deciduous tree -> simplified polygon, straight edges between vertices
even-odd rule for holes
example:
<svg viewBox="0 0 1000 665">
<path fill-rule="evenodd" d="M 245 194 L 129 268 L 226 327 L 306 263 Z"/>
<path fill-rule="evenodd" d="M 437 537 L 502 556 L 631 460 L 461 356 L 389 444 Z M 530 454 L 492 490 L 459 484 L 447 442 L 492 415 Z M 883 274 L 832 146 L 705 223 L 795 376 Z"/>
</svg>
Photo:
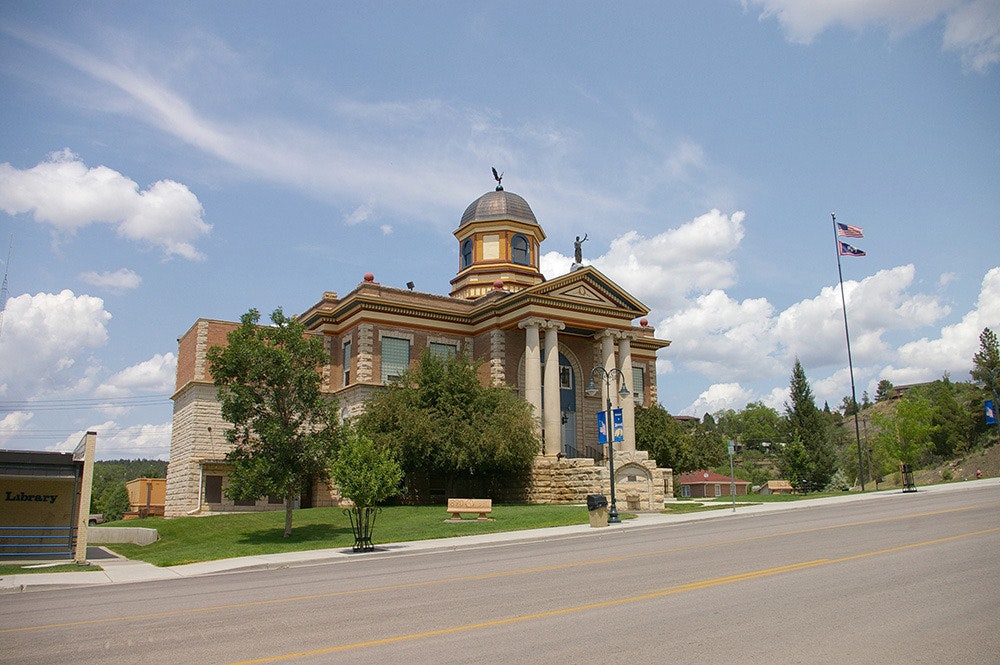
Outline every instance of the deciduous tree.
<svg viewBox="0 0 1000 665">
<path fill-rule="evenodd" d="M 676 474 L 693 470 L 691 463 L 690 437 L 688 431 L 660 405 L 656 404 L 648 408 L 636 407 L 635 414 L 636 445 L 639 450 L 648 451 L 659 467 L 673 469 Z"/>
<path fill-rule="evenodd" d="M 380 505 L 398 494 L 403 475 L 399 464 L 389 450 L 376 446 L 370 438 L 351 429 L 345 436 L 332 468 L 332 476 L 343 496 L 350 499 L 358 508 L 372 507 Z"/>
<path fill-rule="evenodd" d="M 931 444 L 932 420 L 932 409 L 928 400 L 919 396 L 908 396 L 897 403 L 895 412 L 876 412 L 871 419 L 877 430 L 875 437 L 876 445 L 882 448 L 886 454 L 898 460 L 901 464 L 915 465 Z"/>
<path fill-rule="evenodd" d="M 239 500 L 254 500 L 265 495 L 283 497 L 286 510 L 284 537 L 290 537 L 295 496 L 316 481 L 327 481 L 341 435 L 336 400 L 322 393 L 319 368 L 329 360 L 320 339 L 306 334 L 303 323 L 285 316 L 280 308 L 271 313 L 271 326 L 260 325 L 260 313 L 253 308 L 241 317 L 241 325 L 227 336 L 227 346 L 210 348 L 207 355 L 222 407 L 222 416 L 234 426 L 226 431 L 226 439 L 234 446 L 225 458 L 232 467 L 227 488 L 228 497 Z"/>
<path fill-rule="evenodd" d="M 358 419 L 358 427 L 378 444 L 393 449 L 405 473 L 419 472 L 447 477 L 451 492 L 459 478 L 476 478 L 485 482 L 494 477 L 525 472 L 540 449 L 540 443 L 535 435 L 530 405 L 505 386 L 482 386 L 477 374 L 477 366 L 461 355 L 444 359 L 425 352 L 416 365 L 399 379 L 374 394 L 366 403 L 365 412 Z"/>
</svg>

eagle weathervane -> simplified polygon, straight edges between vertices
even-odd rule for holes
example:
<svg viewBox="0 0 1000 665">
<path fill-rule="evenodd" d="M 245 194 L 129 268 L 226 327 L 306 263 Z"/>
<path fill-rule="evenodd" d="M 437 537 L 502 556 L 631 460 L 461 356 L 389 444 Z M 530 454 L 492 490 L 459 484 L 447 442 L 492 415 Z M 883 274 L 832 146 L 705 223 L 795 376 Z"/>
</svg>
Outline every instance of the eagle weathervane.
<svg viewBox="0 0 1000 665">
<path fill-rule="evenodd" d="M 495 167 L 491 167 L 492 169 L 493 176 L 497 183 L 496 191 L 503 191 L 503 188 L 501 182 L 502 181 L 503 173 L 498 173 Z"/>
</svg>

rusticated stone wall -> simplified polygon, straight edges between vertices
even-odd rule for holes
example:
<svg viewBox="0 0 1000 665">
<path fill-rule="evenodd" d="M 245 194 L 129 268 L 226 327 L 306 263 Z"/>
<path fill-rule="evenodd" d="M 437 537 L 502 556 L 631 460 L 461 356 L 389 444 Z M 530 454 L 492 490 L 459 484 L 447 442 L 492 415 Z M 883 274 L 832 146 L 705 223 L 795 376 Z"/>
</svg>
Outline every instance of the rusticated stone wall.
<svg viewBox="0 0 1000 665">
<path fill-rule="evenodd" d="M 610 501 L 611 495 L 610 469 L 607 462 L 597 463 L 588 458 L 564 458 L 538 457 L 534 462 L 526 498 L 531 503 L 584 503 L 588 494 L 604 494 Z M 645 451 L 615 452 L 615 494 L 618 510 L 649 511 L 662 510 L 665 501 L 673 500 L 673 485 L 671 469 L 658 468 Z"/>
</svg>

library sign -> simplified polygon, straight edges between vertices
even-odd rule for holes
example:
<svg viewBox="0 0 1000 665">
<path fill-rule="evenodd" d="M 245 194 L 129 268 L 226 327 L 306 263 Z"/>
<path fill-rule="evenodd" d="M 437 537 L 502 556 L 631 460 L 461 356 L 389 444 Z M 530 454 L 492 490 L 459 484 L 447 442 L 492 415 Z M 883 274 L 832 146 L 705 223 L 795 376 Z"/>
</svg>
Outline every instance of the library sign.
<svg viewBox="0 0 1000 665">
<path fill-rule="evenodd" d="M 3 522 L 8 526 L 65 524 L 72 524 L 76 484 L 74 478 L 20 478 L 8 476 L 0 479 L 0 503 L 4 517 Z"/>
</svg>

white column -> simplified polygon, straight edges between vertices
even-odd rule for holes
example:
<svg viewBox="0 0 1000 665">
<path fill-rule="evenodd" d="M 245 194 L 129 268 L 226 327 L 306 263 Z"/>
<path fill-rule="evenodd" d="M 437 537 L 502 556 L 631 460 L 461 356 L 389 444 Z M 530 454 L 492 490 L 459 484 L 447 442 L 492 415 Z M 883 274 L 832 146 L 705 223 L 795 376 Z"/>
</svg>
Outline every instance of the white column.
<svg viewBox="0 0 1000 665">
<path fill-rule="evenodd" d="M 606 330 L 600 333 L 601 339 L 601 351 L 602 365 L 609 375 L 616 366 L 614 345 L 616 332 L 611 330 Z M 615 394 L 608 395 L 607 383 L 601 385 L 602 403 L 601 408 L 606 410 L 609 398 L 614 406 Z M 610 381 L 610 388 L 613 393 L 617 390 L 614 381 Z"/>
<path fill-rule="evenodd" d="M 558 331 L 565 328 L 565 324 L 558 321 L 547 321 L 545 325 L 545 359 L 543 392 L 544 438 L 544 455 L 555 457 L 561 450 L 562 445 L 561 436 L 560 388 L 559 375 L 558 342 Z"/>
<path fill-rule="evenodd" d="M 610 330 L 605 330 L 595 335 L 601 340 L 601 364 L 605 371 L 609 373 L 615 368 L 614 343 L 616 331 Z M 608 389 L 609 381 L 600 380 L 601 399 L 600 410 L 606 412 L 609 398 L 614 405 L 615 396 L 609 394 Z M 612 449 L 612 445 L 604 446 L 605 455 Z M 610 386 L 611 392 L 615 391 L 614 381 L 610 381 Z M 612 422 L 607 424 L 609 435 L 612 431 Z"/>
<path fill-rule="evenodd" d="M 633 388 L 633 378 L 631 352 L 631 341 L 636 335 L 632 332 L 621 332 L 618 347 L 619 362 L 625 388 L 631 392 Z M 636 451 L 635 430 L 634 394 L 627 398 L 621 399 L 621 405 L 623 416 L 624 436 L 625 440 L 620 448 L 625 451 Z"/>
<path fill-rule="evenodd" d="M 541 438 L 542 428 L 542 394 L 540 337 L 539 330 L 544 321 L 538 318 L 531 318 L 519 323 L 519 327 L 525 330 L 525 384 L 524 389 L 525 399 L 532 407 L 536 434 Z"/>
</svg>

